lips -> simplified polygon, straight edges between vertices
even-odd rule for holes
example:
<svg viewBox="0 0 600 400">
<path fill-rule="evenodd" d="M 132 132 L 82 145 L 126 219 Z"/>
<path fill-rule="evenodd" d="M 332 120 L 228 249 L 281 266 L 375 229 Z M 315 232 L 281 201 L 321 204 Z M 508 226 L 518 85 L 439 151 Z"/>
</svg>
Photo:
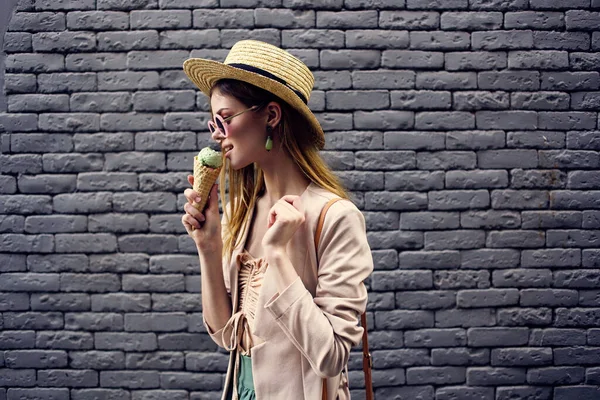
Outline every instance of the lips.
<svg viewBox="0 0 600 400">
<path fill-rule="evenodd" d="M 228 152 L 232 150 L 233 148 L 233 146 L 231 145 L 227 145 L 229 146 L 225 146 L 222 148 L 223 154 L 225 154 L 226 157 L 228 153 Z"/>
</svg>

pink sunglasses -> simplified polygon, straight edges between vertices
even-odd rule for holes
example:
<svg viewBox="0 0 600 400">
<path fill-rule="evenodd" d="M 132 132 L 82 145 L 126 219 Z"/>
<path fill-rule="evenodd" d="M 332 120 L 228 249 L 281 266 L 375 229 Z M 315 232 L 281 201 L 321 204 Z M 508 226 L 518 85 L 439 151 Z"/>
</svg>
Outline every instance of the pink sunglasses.
<svg viewBox="0 0 600 400">
<path fill-rule="evenodd" d="M 208 127 L 211 134 L 215 133 L 218 129 L 226 138 L 228 136 L 227 123 L 228 122 L 235 117 L 240 115 L 249 111 L 253 111 L 259 108 L 260 106 L 256 105 L 235 114 L 226 118 L 221 117 L 219 114 L 215 114 L 212 120 L 208 120 Z"/>
</svg>

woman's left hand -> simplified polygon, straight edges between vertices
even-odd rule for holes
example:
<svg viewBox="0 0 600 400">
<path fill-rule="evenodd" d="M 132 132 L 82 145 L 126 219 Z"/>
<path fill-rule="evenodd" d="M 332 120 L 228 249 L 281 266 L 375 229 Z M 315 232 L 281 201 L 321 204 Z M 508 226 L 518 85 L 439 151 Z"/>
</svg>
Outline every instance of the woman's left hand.
<svg viewBox="0 0 600 400">
<path fill-rule="evenodd" d="M 267 230 L 262 240 L 262 244 L 265 249 L 268 248 L 285 249 L 288 243 L 301 224 L 305 222 L 304 210 L 299 196 L 291 195 L 285 195 L 270 209 L 268 217 L 268 223 Z"/>
</svg>

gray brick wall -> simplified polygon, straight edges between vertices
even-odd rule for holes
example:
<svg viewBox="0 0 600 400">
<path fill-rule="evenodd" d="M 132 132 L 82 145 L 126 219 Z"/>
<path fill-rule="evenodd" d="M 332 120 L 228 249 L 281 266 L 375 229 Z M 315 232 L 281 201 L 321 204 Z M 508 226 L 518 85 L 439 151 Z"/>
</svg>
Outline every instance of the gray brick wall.
<svg viewBox="0 0 600 400">
<path fill-rule="evenodd" d="M 588 400 L 600 398 L 600 132 L 600 0 L 193 0 L 79 1 L 21 0 L 10 16 L 1 66 L 5 93 L 0 110 L 0 399 L 218 400 L 228 356 L 211 342 L 201 323 L 199 270 L 194 248 L 180 224 L 182 196 L 193 153 L 210 141 L 206 131 L 207 103 L 180 70 L 182 61 L 191 56 L 222 60 L 233 43 L 243 38 L 257 38 L 285 47 L 305 61 L 315 72 L 316 86 L 310 104 L 325 129 L 328 143 L 323 156 L 344 180 L 365 215 L 376 268 L 370 280 L 369 317 L 377 399 L 466 400 Z M 350 361 L 353 398 L 364 398 L 360 356 L 356 348 Z"/>
</svg>

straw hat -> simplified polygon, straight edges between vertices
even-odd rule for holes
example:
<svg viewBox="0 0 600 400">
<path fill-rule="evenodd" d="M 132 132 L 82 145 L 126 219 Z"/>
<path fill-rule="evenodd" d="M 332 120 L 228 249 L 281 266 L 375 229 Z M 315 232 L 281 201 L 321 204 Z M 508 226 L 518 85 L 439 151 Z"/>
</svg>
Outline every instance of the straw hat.
<svg viewBox="0 0 600 400">
<path fill-rule="evenodd" d="M 183 65 L 184 72 L 199 89 L 208 96 L 215 82 L 221 79 L 234 79 L 246 82 L 271 92 L 286 102 L 306 118 L 315 134 L 315 143 L 320 150 L 325 144 L 324 133 L 318 121 L 307 105 L 314 83 L 314 76 L 304 63 L 286 51 L 267 43 L 253 40 L 244 40 L 236 43 L 231 49 L 223 63 L 205 59 L 194 58 L 186 60 Z"/>
</svg>

